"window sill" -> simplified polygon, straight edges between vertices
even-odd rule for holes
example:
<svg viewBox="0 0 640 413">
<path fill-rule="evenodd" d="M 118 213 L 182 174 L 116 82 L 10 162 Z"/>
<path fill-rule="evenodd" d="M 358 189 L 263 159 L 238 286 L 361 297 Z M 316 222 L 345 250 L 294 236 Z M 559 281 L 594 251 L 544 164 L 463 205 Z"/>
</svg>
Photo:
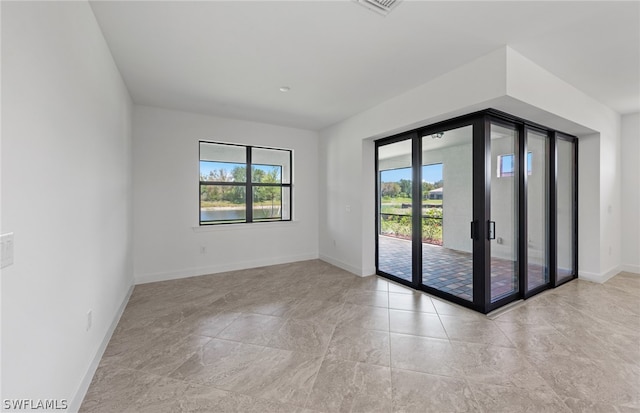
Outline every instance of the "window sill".
<svg viewBox="0 0 640 413">
<path fill-rule="evenodd" d="M 247 223 L 225 224 L 217 224 L 201 226 L 196 226 L 192 227 L 192 230 L 197 233 L 204 232 L 230 231 L 247 230 L 251 230 L 267 228 L 277 228 L 297 226 L 300 222 L 295 220 L 291 221 L 262 222 Z"/>
</svg>

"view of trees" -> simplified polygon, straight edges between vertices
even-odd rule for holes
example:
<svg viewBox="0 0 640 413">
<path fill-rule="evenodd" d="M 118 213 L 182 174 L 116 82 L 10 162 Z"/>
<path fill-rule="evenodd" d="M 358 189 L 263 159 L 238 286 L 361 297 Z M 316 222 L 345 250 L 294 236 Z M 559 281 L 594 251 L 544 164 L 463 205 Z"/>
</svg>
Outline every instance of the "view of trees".
<svg viewBox="0 0 640 413">
<path fill-rule="evenodd" d="M 199 174 L 200 182 L 200 224 L 236 223 L 264 221 L 287 220 L 291 219 L 292 175 L 291 170 L 292 154 L 290 150 L 201 141 L 200 146 Z"/>
<path fill-rule="evenodd" d="M 381 234 L 406 239 L 411 239 L 412 229 L 411 217 L 412 213 L 411 205 L 412 197 L 412 181 L 408 179 L 400 179 L 393 181 L 381 182 L 380 186 L 381 204 Z M 442 200 L 427 200 L 429 191 L 443 187 L 443 179 L 433 182 L 422 182 L 422 195 L 423 199 L 422 214 L 422 241 L 433 244 L 442 245 L 442 219 L 443 215 Z"/>
<path fill-rule="evenodd" d="M 246 203 L 246 167 L 242 166 L 236 166 L 230 171 L 227 169 L 221 168 L 211 171 L 206 176 L 201 174 L 200 181 L 219 182 L 231 182 L 238 183 L 238 185 L 200 185 L 201 199 L 201 207 L 216 207 L 238 205 Z M 253 200 L 254 206 L 259 205 L 270 205 L 274 207 L 280 205 L 281 197 L 281 188 L 274 186 L 253 186 Z M 252 183 L 281 183 L 281 167 L 277 166 L 273 166 L 269 168 L 252 168 Z"/>
<path fill-rule="evenodd" d="M 244 185 L 233 186 L 221 185 L 200 185 L 202 206 L 221 206 L 225 204 L 240 204 L 245 203 L 246 190 Z M 235 166 L 231 172 L 223 168 L 210 171 L 208 176 L 200 175 L 200 181 L 228 182 L 246 182 L 246 168 Z"/>
<path fill-rule="evenodd" d="M 412 198 L 411 180 L 402 179 L 397 182 L 381 182 L 381 196 L 386 200 L 390 200 L 393 198 Z M 428 182 L 422 182 L 422 190 L 423 196 L 426 200 L 429 191 L 443 187 L 443 181 L 441 180 L 432 183 Z"/>
<path fill-rule="evenodd" d="M 422 241 L 428 243 L 436 245 L 442 245 L 442 208 L 425 208 L 422 217 Z M 411 215 L 381 214 L 381 234 L 398 238 L 407 239 L 411 239 L 412 230 Z"/>
<path fill-rule="evenodd" d="M 398 196 L 401 191 L 401 188 L 399 184 L 395 182 L 385 182 L 381 183 L 381 196 L 384 198 L 394 198 Z"/>
<path fill-rule="evenodd" d="M 262 216 L 264 218 L 279 216 L 281 212 L 280 210 L 282 191 L 280 187 L 274 187 L 254 186 L 253 189 L 254 193 L 253 196 L 254 214 Z M 268 171 L 256 168 L 252 169 L 252 182 L 271 183 L 281 183 L 281 168 L 277 167 L 273 167 Z M 255 206 L 263 206 L 260 208 L 256 209 Z M 264 206 L 270 206 L 270 208 L 264 208 Z"/>
<path fill-rule="evenodd" d="M 427 197 L 429 191 L 443 187 L 443 180 L 439 180 L 439 181 L 431 183 L 429 182 L 423 182 L 422 185 L 422 189 L 423 197 Z"/>
</svg>

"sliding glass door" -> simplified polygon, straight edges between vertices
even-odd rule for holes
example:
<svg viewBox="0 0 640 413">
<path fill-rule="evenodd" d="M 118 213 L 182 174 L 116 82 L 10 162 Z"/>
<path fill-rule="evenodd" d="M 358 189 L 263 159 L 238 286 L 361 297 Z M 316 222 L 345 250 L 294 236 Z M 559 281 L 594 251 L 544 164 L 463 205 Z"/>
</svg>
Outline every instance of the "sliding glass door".
<svg viewBox="0 0 640 413">
<path fill-rule="evenodd" d="M 462 127 L 425 133 L 421 138 L 421 223 L 422 285 L 446 293 L 473 303 L 473 241 L 470 235 L 470 224 L 473 219 L 473 125 L 467 125 Z"/>
<path fill-rule="evenodd" d="M 557 247 L 556 275 L 558 284 L 573 278 L 576 274 L 575 268 L 576 264 L 575 256 L 576 232 L 576 218 L 575 199 L 576 195 L 575 174 L 575 144 L 567 137 L 558 136 L 556 140 L 556 203 L 557 225 L 556 241 Z"/>
<path fill-rule="evenodd" d="M 520 163 L 518 151 L 519 143 L 517 125 L 501 124 L 492 122 L 490 128 L 491 166 L 489 170 L 490 178 L 490 215 L 488 233 L 488 238 L 490 242 L 491 271 L 490 276 L 491 302 L 495 302 L 506 297 L 516 294 L 519 290 L 519 243 L 520 239 L 518 230 L 519 206 L 518 192 L 520 173 L 519 169 Z"/>
<path fill-rule="evenodd" d="M 412 141 L 409 136 L 407 139 L 379 146 L 377 152 L 378 174 L 377 178 L 378 194 L 378 221 L 377 244 L 378 248 L 377 261 L 377 267 L 379 271 L 408 282 L 413 282 L 412 260 L 413 216 L 413 184 Z"/>
<path fill-rule="evenodd" d="M 549 284 L 550 280 L 549 261 L 549 235 L 549 208 L 548 204 L 549 180 L 549 169 L 548 165 L 549 151 L 549 138 L 546 132 L 528 128 L 526 128 L 526 141 L 527 155 L 525 159 L 526 167 L 526 230 L 527 282 L 527 293 Z"/>
<path fill-rule="evenodd" d="M 489 110 L 426 127 L 376 142 L 377 173 L 377 220 L 376 265 L 378 274 L 399 282 L 485 313 L 518 299 L 523 299 L 576 277 L 577 271 L 576 196 L 577 142 L 574 138 L 499 112 Z"/>
</svg>

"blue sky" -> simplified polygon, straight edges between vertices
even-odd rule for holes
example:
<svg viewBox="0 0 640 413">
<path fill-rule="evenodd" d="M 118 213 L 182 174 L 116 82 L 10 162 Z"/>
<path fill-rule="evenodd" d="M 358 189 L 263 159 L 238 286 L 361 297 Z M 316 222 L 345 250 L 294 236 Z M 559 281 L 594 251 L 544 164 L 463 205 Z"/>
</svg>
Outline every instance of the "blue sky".
<svg viewBox="0 0 640 413">
<path fill-rule="evenodd" d="M 382 182 L 397 182 L 402 179 L 411 180 L 412 176 L 411 168 L 404 168 L 400 169 L 382 171 L 382 176 L 381 178 Z M 431 165 L 422 166 L 422 177 L 425 182 L 433 183 L 442 180 L 442 164 L 435 164 Z"/>
<path fill-rule="evenodd" d="M 514 154 L 509 154 L 507 155 L 502 155 L 501 157 L 502 161 L 501 170 L 499 175 L 506 174 L 503 176 L 513 176 L 514 172 Z M 532 169 L 532 152 L 527 152 L 527 171 L 529 175 L 531 175 Z"/>
<path fill-rule="evenodd" d="M 514 172 L 514 161 L 512 153 L 511 155 L 504 155 L 501 157 L 502 161 L 501 169 L 501 173 L 513 174 Z"/>
<path fill-rule="evenodd" d="M 208 176 L 210 172 L 214 170 L 219 171 L 217 170 L 223 169 L 230 174 L 232 170 L 236 167 L 243 167 L 246 165 L 243 163 L 239 164 L 233 163 L 211 162 L 207 161 L 200 161 L 200 174 L 203 175 Z"/>
</svg>

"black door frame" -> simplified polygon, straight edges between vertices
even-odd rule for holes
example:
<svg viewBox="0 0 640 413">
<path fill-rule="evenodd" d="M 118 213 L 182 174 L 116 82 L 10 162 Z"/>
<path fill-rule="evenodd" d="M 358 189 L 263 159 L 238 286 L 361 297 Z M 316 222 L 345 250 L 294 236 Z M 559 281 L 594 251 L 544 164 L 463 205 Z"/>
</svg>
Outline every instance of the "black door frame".
<svg viewBox="0 0 640 413">
<path fill-rule="evenodd" d="M 578 143 L 575 137 L 494 109 L 488 109 L 430 125 L 375 141 L 375 172 L 376 176 L 375 201 L 376 223 L 375 257 L 376 273 L 386 278 L 483 313 L 487 313 L 518 299 L 524 299 L 577 278 L 578 235 L 577 216 L 577 157 Z M 422 136 L 467 126 L 473 126 L 472 151 L 473 220 L 470 224 L 470 235 L 473 240 L 473 300 L 470 301 L 422 284 L 422 242 L 421 238 L 422 214 L 422 186 L 414 183 L 421 183 Z M 527 150 L 526 132 L 530 130 L 545 133 L 548 139 L 547 152 L 547 209 L 548 213 L 547 244 L 549 282 L 528 291 L 527 254 L 527 242 L 520 241 L 518 247 L 518 274 L 519 286 L 517 291 L 491 303 L 491 249 L 489 237 L 491 174 L 491 148 L 490 135 L 492 122 L 516 129 L 518 133 L 515 146 L 518 162 L 518 173 L 517 198 L 519 205 L 517 212 L 518 239 L 527 241 L 527 195 L 528 183 L 525 161 Z M 411 139 L 412 145 L 412 234 L 412 281 L 400 278 L 379 269 L 380 199 L 380 175 L 378 167 L 379 147 Z M 573 273 L 571 277 L 558 282 L 556 270 L 557 256 L 557 138 L 571 142 L 575 150 L 572 168 L 574 180 L 573 185 Z"/>
<path fill-rule="evenodd" d="M 553 138 L 553 133 L 546 129 L 539 128 L 528 124 L 524 124 L 522 140 L 523 144 L 523 151 L 520 155 L 520 159 L 524 160 L 528 151 L 529 146 L 528 137 L 528 132 L 533 132 L 546 137 L 545 154 L 545 163 L 546 167 L 544 187 L 546 196 L 545 207 L 545 213 L 547 224 L 545 240 L 545 263 L 547 274 L 547 282 L 529 290 L 528 285 L 528 247 L 527 243 L 520 243 L 520 267 L 521 281 L 523 288 L 523 299 L 529 298 L 541 292 L 554 286 L 551 261 L 551 251 L 555 249 L 555 239 L 552 243 L 552 237 L 550 233 L 550 228 L 555 227 L 555 213 L 552 213 L 552 206 L 551 193 L 555 193 L 555 187 L 552 191 L 550 166 L 555 162 L 551 149 Z M 520 173 L 522 189 L 520 199 L 520 232 L 522 239 L 528 240 L 528 205 L 529 189 L 528 174 L 524 169 L 524 164 Z"/>
</svg>

